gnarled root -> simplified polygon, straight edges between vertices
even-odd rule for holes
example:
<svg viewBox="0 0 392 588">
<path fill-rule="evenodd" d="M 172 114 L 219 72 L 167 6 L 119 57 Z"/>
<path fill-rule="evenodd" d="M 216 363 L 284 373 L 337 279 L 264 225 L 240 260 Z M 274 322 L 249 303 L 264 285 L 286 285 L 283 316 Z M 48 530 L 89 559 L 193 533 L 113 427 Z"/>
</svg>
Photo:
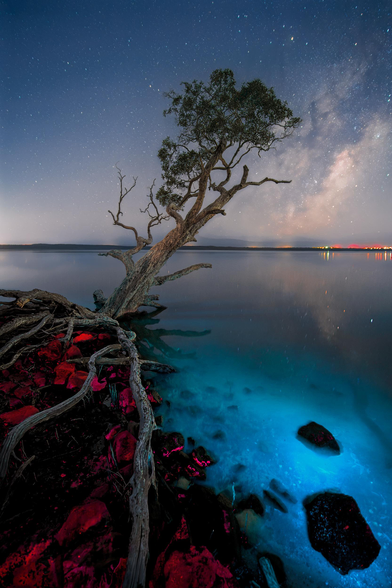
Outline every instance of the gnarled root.
<svg viewBox="0 0 392 588">
<path fill-rule="evenodd" d="M 7 473 L 10 456 L 12 452 L 18 443 L 31 428 L 55 417 L 59 416 L 72 408 L 82 400 L 90 390 L 91 383 L 96 374 L 95 360 L 99 357 L 111 351 L 113 346 L 109 345 L 92 355 L 89 362 L 89 373 L 81 389 L 77 394 L 55 406 L 40 412 L 29 417 L 13 428 L 7 436 L 2 447 L 0 454 L 0 483 L 3 481 Z"/>
<path fill-rule="evenodd" d="M 134 472 L 130 482 L 133 490 L 129 500 L 130 510 L 132 518 L 132 526 L 126 572 L 122 588 L 138 588 L 145 586 L 147 561 L 149 552 L 148 546 L 149 532 L 149 518 L 148 495 L 152 483 L 157 491 L 155 476 L 155 464 L 151 446 L 152 432 L 156 426 L 152 409 L 146 393 L 141 381 L 137 350 L 133 342 L 128 338 L 123 330 L 119 328 L 116 333 L 123 348 L 128 354 L 131 360 L 131 367 L 130 384 L 140 417 L 139 435 L 134 458 Z"/>
</svg>

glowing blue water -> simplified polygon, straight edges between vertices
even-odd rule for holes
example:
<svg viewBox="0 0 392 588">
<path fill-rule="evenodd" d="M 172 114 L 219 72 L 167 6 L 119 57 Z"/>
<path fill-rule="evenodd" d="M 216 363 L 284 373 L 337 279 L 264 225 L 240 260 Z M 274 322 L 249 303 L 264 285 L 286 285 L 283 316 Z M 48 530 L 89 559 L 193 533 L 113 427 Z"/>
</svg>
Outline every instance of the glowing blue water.
<svg viewBox="0 0 392 588">
<path fill-rule="evenodd" d="M 392 323 L 390 296 L 392 289 L 392 261 L 389 256 L 355 252 L 328 256 L 316 253 L 256 252 L 179 252 L 164 270 L 169 272 L 202 261 L 213 263 L 213 270 L 202 270 L 157 289 L 168 308 L 150 328 L 171 330 L 161 340 L 184 355 L 183 359 L 173 357 L 161 358 L 178 366 L 179 372 L 158 382 L 172 405 L 162 408 L 165 429 L 181 431 L 220 457 L 218 463 L 208 470 L 208 484 L 214 485 L 218 491 L 234 487 L 236 494 L 254 492 L 260 496 L 273 477 L 280 480 L 297 500 L 286 514 L 267 506 L 265 516 L 256 522 L 251 521 L 247 529 L 255 546 L 253 553 L 266 550 L 277 554 L 283 560 L 290 588 L 348 587 L 392 588 L 392 536 L 391 509 L 392 435 L 390 426 L 392 410 L 392 364 L 390 360 Z M 341 576 L 309 543 L 302 501 L 307 495 L 327 489 L 335 489 L 354 497 L 381 546 L 379 557 L 368 569 Z M 101 286 L 108 295 L 122 276 L 122 265 L 91 253 L 29 253 L 9 252 L 3 259 L 2 287 L 29 289 L 37 286 L 62 293 L 79 303 L 91 304 L 91 292 Z M 344 450 L 339 457 L 324 457 L 311 451 L 296 439 L 297 428 L 312 420 L 324 425 L 335 435 Z M 199 337 L 180 336 L 172 330 L 212 331 Z M 218 431 L 223 431 L 223 439 L 213 438 Z M 27 266 L 29 274 L 21 273 Z"/>
</svg>

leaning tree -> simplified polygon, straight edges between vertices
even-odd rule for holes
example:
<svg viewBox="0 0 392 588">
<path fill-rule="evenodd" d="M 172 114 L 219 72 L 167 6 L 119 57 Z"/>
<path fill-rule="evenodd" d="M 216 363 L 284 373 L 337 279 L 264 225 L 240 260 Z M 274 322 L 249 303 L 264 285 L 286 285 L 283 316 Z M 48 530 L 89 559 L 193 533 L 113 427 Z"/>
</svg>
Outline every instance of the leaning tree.
<svg viewBox="0 0 392 588">
<path fill-rule="evenodd" d="M 152 185 L 145 211 L 149 218 L 146 237 L 141 237 L 135 227 L 121 223 L 123 199 L 135 188 L 136 179 L 128 189 L 123 182 L 125 177 L 119 168 L 120 194 L 117 212 L 111 213 L 114 224 L 134 232 L 136 246 L 128 251 L 112 250 L 104 254 L 120 260 L 125 265 L 126 275 L 119 287 L 106 300 L 100 290 L 94 293 L 97 313 L 69 301 L 64 296 L 36 289 L 26 292 L 14 290 L 0 290 L 0 297 L 12 297 L 14 301 L 0 301 L 0 370 L 5 374 L 18 360 L 42 347 L 43 341 L 62 331 L 67 332 L 60 340 L 64 352 L 69 345 L 75 327 L 110 330 L 119 341 L 93 354 L 88 362 L 89 373 L 82 387 L 76 394 L 57 405 L 32 415 L 14 427 L 7 436 L 0 452 L 0 493 L 5 489 L 4 507 L 15 481 L 32 461 L 34 455 L 20 466 L 13 479 L 9 481 L 9 463 L 15 448 L 29 430 L 45 422 L 55 419 L 72 408 L 89 394 L 97 363 L 124 363 L 124 353 L 130 366 L 130 384 L 139 414 L 140 422 L 132 476 L 129 483 L 132 488 L 129 504 L 132 517 L 132 526 L 124 588 L 138 588 L 145 585 L 149 535 L 148 499 L 150 487 L 156 485 L 154 461 L 151 445 L 152 432 L 155 426 L 154 416 L 140 377 L 140 370 L 143 366 L 150 370 L 167 370 L 168 366 L 141 359 L 133 342 L 137 335 L 122 328 L 118 320 L 137 311 L 140 306 L 147 305 L 159 307 L 158 296 L 149 294 L 150 288 L 181 277 L 208 264 L 197 264 L 169 275 L 159 276 L 159 271 L 168 259 L 182 246 L 193 241 L 201 228 L 218 214 L 226 214 L 224 208 L 237 193 L 251 186 L 260 186 L 266 182 L 285 183 L 290 181 L 266 177 L 258 182 L 249 180 L 249 170 L 244 161 L 253 149 L 259 156 L 290 135 L 300 122 L 284 102 L 259 80 L 250 81 L 237 90 L 233 74 L 230 70 L 217 70 L 212 73 L 208 84 L 200 82 L 185 83 L 182 95 L 172 91 L 166 95 L 172 102 L 165 114 L 174 114 L 180 130 L 177 140 L 165 139 L 158 155 L 161 162 L 163 183 L 154 196 Z M 153 241 L 151 230 L 165 219 L 174 219 L 175 225 L 160 242 L 152 246 L 144 256 L 134 262 L 134 256 Z M 232 172 L 243 162 L 238 174 Z M 119 353 L 121 357 L 113 358 L 113 353 Z"/>
<path fill-rule="evenodd" d="M 127 251 L 113 250 L 101 255 L 111 256 L 123 262 L 126 272 L 125 278 L 107 300 L 101 291 L 94 292 L 94 296 L 99 313 L 118 319 L 136 311 L 143 305 L 159 307 L 158 295 L 148 295 L 151 288 L 179 278 L 197 269 L 211 267 L 211 264 L 197 264 L 165 276 L 157 275 L 164 264 L 179 248 L 193 241 L 201 228 L 218 214 L 226 215 L 225 207 L 235 195 L 250 186 L 260 186 L 267 182 L 288 183 L 292 180 L 279 180 L 267 177 L 257 182 L 249 180 L 249 169 L 243 160 L 254 149 L 259 156 L 290 135 L 300 122 L 287 105 L 277 98 L 272 88 L 268 88 L 258 79 L 244 84 L 237 90 L 232 70 L 214 70 L 208 84 L 196 81 L 184 84 L 182 95 L 172 91 L 166 94 L 172 103 L 163 115 L 174 114 L 180 132 L 176 141 L 166 137 L 158 154 L 161 163 L 163 183 L 154 196 L 152 186 L 147 207 L 143 212 L 148 213 L 147 237 L 141 237 L 135 227 L 121 223 L 123 199 L 135 188 L 136 178 L 130 187 L 126 188 L 124 182 L 125 177 L 119 168 L 120 193 L 117 212 L 110 212 L 114 224 L 134 232 L 137 246 Z M 176 226 L 160 241 L 151 247 L 145 255 L 136 262 L 132 257 L 154 241 L 150 230 L 163 221 L 173 218 Z M 242 170 L 235 181 L 232 172 L 243 162 Z M 214 198 L 208 198 L 210 190 Z"/>
</svg>

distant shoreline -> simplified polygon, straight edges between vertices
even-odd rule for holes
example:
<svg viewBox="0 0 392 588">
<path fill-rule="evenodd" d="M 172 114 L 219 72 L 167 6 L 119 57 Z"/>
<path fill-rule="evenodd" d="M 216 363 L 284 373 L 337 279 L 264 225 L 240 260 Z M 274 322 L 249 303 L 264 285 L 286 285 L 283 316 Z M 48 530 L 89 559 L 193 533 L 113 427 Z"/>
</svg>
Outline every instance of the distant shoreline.
<svg viewBox="0 0 392 588">
<path fill-rule="evenodd" d="M 267 247 L 245 246 L 241 247 L 225 246 L 185 246 L 178 249 L 184 251 L 190 251 L 195 250 L 200 251 L 279 251 L 283 252 L 292 251 L 338 252 L 354 252 L 358 251 L 367 252 L 373 251 L 375 252 L 392 251 L 392 246 L 381 248 L 356 248 L 314 247 Z M 43 251 L 47 250 L 70 251 L 108 251 L 114 249 L 127 250 L 133 248 L 135 245 L 120 246 L 122 245 L 96 245 L 74 244 L 31 244 L 25 245 L 19 244 L 15 245 L 0 245 L 0 251 L 13 250 L 17 250 L 21 251 L 28 250 L 36 250 Z M 151 249 L 146 247 L 145 250 Z"/>
</svg>

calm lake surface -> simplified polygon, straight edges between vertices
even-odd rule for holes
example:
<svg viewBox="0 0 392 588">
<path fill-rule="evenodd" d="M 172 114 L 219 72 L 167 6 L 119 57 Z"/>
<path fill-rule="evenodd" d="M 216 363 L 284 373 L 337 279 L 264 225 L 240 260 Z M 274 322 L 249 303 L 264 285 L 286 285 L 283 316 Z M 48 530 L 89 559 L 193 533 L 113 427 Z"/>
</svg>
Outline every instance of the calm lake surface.
<svg viewBox="0 0 392 588">
<path fill-rule="evenodd" d="M 249 557 L 261 551 L 276 553 L 284 562 L 290 588 L 352 587 L 391 588 L 392 582 L 392 359 L 392 253 L 343 252 L 339 253 L 299 252 L 180 251 L 170 260 L 162 273 L 169 273 L 196 263 L 211 262 L 214 269 L 204 269 L 154 290 L 160 294 L 160 302 L 169 307 L 144 327 L 157 332 L 155 351 L 160 360 L 177 365 L 179 373 L 156 380 L 157 387 L 172 406 L 161 409 L 165 431 L 180 431 L 219 456 L 219 462 L 208 470 L 208 483 L 220 491 L 230 489 L 238 497 L 252 491 L 261 496 L 273 477 L 278 479 L 297 500 L 285 514 L 268 505 L 263 519 L 247 522 L 247 531 L 257 548 L 249 552 Z M 92 292 L 99 287 L 108 296 L 123 277 L 123 265 L 118 261 L 90 251 L 2 251 L 0 255 L 0 287 L 27 290 L 37 287 L 62 294 L 74 301 L 92 308 Z M 368 569 L 341 576 L 309 543 L 302 500 L 310 494 L 331 489 L 353 496 L 381 546 L 380 555 Z M 297 428 L 313 420 L 322 424 L 334 434 L 343 449 L 339 457 L 325 457 L 313 452 L 296 439 Z"/>
</svg>

